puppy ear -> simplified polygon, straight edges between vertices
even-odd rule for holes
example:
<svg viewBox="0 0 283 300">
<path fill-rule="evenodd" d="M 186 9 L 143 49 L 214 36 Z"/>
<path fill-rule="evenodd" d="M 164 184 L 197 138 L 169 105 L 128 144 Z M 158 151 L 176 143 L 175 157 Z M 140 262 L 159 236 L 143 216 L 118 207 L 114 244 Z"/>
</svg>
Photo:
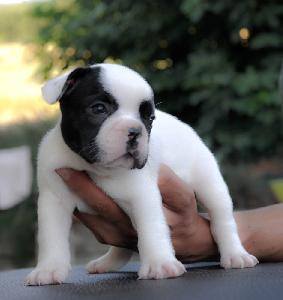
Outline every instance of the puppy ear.
<svg viewBox="0 0 283 300">
<path fill-rule="evenodd" d="M 60 76 L 54 78 L 46 82 L 44 86 L 42 88 L 42 95 L 45 101 L 50 104 L 54 104 L 55 102 L 59 101 L 66 95 L 70 94 L 75 87 L 82 78 L 91 71 L 91 67 L 88 67 L 84 68 L 78 68 L 74 70 L 71 72 L 66 73 Z"/>
</svg>

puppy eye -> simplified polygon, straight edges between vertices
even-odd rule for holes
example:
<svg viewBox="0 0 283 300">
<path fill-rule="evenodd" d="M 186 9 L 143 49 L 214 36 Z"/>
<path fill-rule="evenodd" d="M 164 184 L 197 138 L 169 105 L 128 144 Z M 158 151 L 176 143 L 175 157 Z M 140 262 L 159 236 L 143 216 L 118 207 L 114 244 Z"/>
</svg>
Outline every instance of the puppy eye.
<svg viewBox="0 0 283 300">
<path fill-rule="evenodd" d="M 91 106 L 91 112 L 95 114 L 100 114 L 107 113 L 107 109 L 105 105 L 100 103 L 98 104 L 94 104 L 96 105 Z"/>
</svg>

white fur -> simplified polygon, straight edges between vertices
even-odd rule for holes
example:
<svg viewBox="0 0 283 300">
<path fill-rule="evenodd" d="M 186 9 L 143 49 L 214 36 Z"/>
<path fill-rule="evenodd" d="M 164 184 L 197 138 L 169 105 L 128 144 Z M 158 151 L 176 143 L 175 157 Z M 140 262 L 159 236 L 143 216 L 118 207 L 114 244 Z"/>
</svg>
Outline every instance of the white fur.
<svg viewBox="0 0 283 300">
<path fill-rule="evenodd" d="M 79 170 L 86 170 L 95 182 L 115 200 L 118 204 L 130 217 L 138 233 L 138 245 L 141 261 L 141 268 L 139 272 L 139 278 L 151 278 L 155 279 L 173 277 L 183 274 L 185 270 L 183 266 L 175 257 L 168 229 L 162 209 L 161 198 L 157 183 L 159 166 L 164 163 L 174 170 L 182 179 L 193 187 L 200 201 L 208 210 L 211 220 L 211 227 L 213 235 L 218 245 L 221 256 L 221 265 L 225 268 L 235 268 L 252 267 L 257 263 L 257 259 L 246 252 L 240 241 L 233 215 L 231 198 L 213 155 L 190 126 L 183 123 L 171 115 L 157 111 L 148 147 L 144 145 L 143 153 L 149 153 L 148 162 L 142 170 L 130 170 L 126 168 L 106 168 L 89 165 L 79 156 L 70 150 L 63 140 L 59 124 L 44 137 L 39 150 L 38 163 L 38 182 L 40 194 L 38 204 L 38 219 L 39 223 L 38 234 L 39 250 L 38 265 L 27 278 L 27 283 L 33 285 L 58 283 L 64 281 L 70 268 L 70 256 L 68 238 L 73 211 L 76 206 L 82 210 L 84 206 L 79 198 L 69 190 L 54 170 L 63 167 L 70 167 Z M 106 66 L 106 70 L 112 74 L 104 73 L 103 85 L 118 99 L 121 107 L 113 119 L 105 121 L 105 127 L 113 125 L 120 118 L 126 118 L 130 122 L 139 122 L 136 112 L 138 104 L 135 95 L 139 94 L 141 98 L 150 97 L 152 92 L 147 83 L 135 72 L 122 69 L 118 67 Z M 131 251 L 114 247 L 103 257 L 89 263 L 87 268 L 90 273 L 98 273 L 117 270 L 125 264 L 131 256 Z M 102 125 L 99 139 L 105 147 L 107 143 L 103 140 L 107 131 Z M 110 162 L 113 157 L 120 155 L 119 148 L 114 148 Z M 53 91 L 52 97 L 61 94 Z M 124 83 L 126 77 L 128 84 Z M 133 89 L 129 92 L 130 85 Z"/>
</svg>

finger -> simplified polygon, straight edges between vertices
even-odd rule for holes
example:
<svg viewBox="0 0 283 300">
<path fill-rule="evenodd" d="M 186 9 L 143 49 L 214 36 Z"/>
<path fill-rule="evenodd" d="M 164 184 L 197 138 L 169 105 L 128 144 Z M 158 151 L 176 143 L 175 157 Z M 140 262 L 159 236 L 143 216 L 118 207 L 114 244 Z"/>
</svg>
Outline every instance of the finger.
<svg viewBox="0 0 283 300">
<path fill-rule="evenodd" d="M 88 228 L 89 228 L 96 237 L 98 241 L 104 244 L 108 244 L 113 246 L 122 247 L 133 249 L 137 248 L 136 247 L 137 241 L 136 235 L 131 236 L 122 231 L 116 226 L 102 217 L 98 215 L 93 215 L 86 213 L 79 212 L 78 210 L 74 210 L 74 215 Z"/>
<path fill-rule="evenodd" d="M 92 215 L 87 213 L 83 213 L 79 211 L 76 209 L 74 212 L 74 214 L 80 221 L 82 223 L 89 229 L 91 230 L 93 234 L 97 237 L 98 241 L 102 243 L 107 243 L 109 239 L 107 236 L 106 232 L 110 232 L 109 233 L 113 232 L 113 225 L 109 222 L 108 222 L 102 217 L 98 215 Z"/>
<path fill-rule="evenodd" d="M 160 169 L 159 176 L 159 188 L 162 196 L 163 202 L 168 208 L 178 213 L 187 213 L 188 209 L 196 210 L 196 201 L 194 193 L 191 187 L 174 173 L 168 166 L 162 165 Z"/>
<path fill-rule="evenodd" d="M 87 205 L 93 209 L 100 215 L 110 220 L 117 222 L 125 219 L 125 214 L 116 203 L 101 190 L 95 184 L 85 172 L 78 171 L 71 169 L 65 168 L 57 169 L 56 172 L 62 178 L 69 188 L 81 198 Z"/>
</svg>

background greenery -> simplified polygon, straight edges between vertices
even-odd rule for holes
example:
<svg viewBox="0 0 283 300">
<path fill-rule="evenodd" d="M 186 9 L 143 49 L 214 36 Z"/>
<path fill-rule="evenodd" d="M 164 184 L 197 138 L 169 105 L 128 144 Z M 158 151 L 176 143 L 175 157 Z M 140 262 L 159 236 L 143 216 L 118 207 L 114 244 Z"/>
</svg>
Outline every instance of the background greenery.
<svg viewBox="0 0 283 300">
<path fill-rule="evenodd" d="M 282 173 L 283 131 L 281 113 L 281 101 L 278 91 L 278 80 L 282 58 L 283 42 L 283 3 L 279 1 L 246 0 L 235 2 L 222 0 L 214 1 L 199 0 L 143 1 L 118 0 L 112 1 L 104 0 L 72 0 L 64 1 L 54 0 L 40 3 L 1 7 L 0 12 L 0 42 L 21 42 L 29 45 L 29 57 L 40 61 L 37 75 L 39 79 L 45 79 L 68 68 L 102 61 L 122 63 L 131 67 L 142 73 L 153 86 L 158 107 L 174 114 L 194 127 L 218 157 L 237 207 L 244 208 L 266 205 L 275 202 L 267 186 L 267 178 Z M 7 257 L 0 257 L 0 265 L 8 256 L 15 266 L 27 266 L 34 256 L 35 208 L 37 189 L 35 183 L 31 196 L 23 203 L 6 212 L 0 212 L 0 245 L 7 245 Z M 54 120 L 46 120 L 6 127 L 0 129 L 0 149 L 25 144 L 31 145 L 34 167 L 38 143 L 41 137 L 52 124 Z M 5 103 L 0 109 L 4 109 Z"/>
<path fill-rule="evenodd" d="M 1 5 L 0 10 L 0 42 L 33 42 L 37 31 L 35 26 L 33 26 L 33 21 L 30 15 L 31 5 L 25 4 L 19 5 Z"/>
<path fill-rule="evenodd" d="M 277 143 L 283 136 L 281 113 L 281 102 L 278 95 L 278 80 L 283 48 L 283 5 L 281 1 L 270 1 L 248 0 L 236 2 L 221 0 L 215 2 L 202 0 L 140 1 L 121 0 L 111 1 L 85 0 L 87 1 L 53 1 L 36 7 L 33 12 L 34 16 L 41 21 L 41 25 L 37 41 L 42 46 L 39 51 L 43 63 L 41 70 L 45 76 L 49 76 L 51 69 L 58 68 L 63 69 L 73 65 L 89 64 L 106 60 L 121 62 L 141 72 L 153 86 L 156 96 L 156 101 L 163 103 L 159 106 L 193 125 L 210 146 L 216 150 L 220 158 L 249 159 L 268 154 L 274 154 L 282 144 Z M 53 47 L 45 46 L 52 43 Z"/>
</svg>

